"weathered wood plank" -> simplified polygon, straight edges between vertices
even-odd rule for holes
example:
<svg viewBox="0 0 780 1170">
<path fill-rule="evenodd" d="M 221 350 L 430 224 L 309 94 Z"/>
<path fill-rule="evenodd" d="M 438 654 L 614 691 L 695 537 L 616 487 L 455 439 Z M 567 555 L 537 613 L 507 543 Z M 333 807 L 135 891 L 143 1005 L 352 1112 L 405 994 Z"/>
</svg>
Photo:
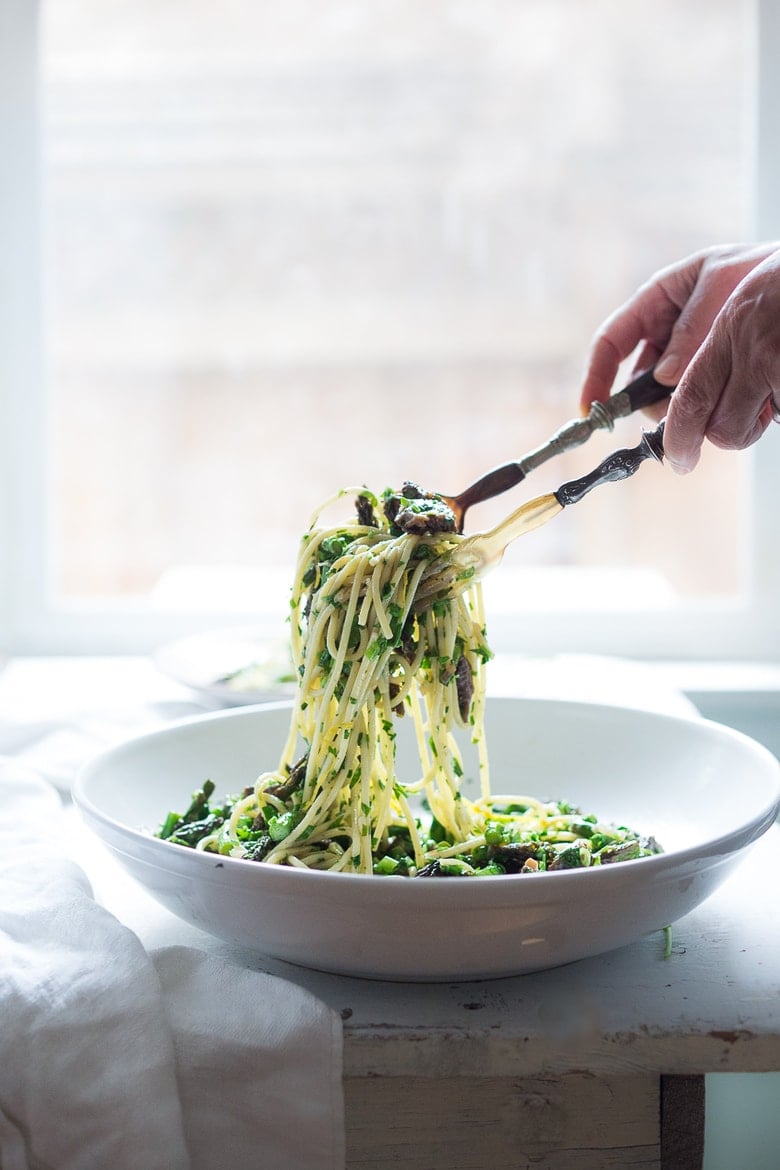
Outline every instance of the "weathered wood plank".
<svg viewBox="0 0 780 1170">
<path fill-rule="evenodd" d="M 418 1170 L 492 1170 L 501 1165 L 524 1170 L 662 1170 L 660 1123 L 660 1081 L 656 1075 L 637 1075 L 603 1078 L 587 1073 L 574 1073 L 559 1077 L 509 1078 L 348 1078 L 345 1082 L 347 1133 L 347 1170 L 379 1170 L 390 1167 Z"/>
</svg>

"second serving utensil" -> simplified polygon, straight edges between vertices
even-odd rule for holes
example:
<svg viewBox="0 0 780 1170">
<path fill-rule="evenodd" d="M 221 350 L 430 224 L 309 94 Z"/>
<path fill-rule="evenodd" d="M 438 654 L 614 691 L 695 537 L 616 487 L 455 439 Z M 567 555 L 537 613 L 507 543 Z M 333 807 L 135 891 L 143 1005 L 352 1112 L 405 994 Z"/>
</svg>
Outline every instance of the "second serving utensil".
<svg viewBox="0 0 780 1170">
<path fill-rule="evenodd" d="M 457 532 L 463 531 L 466 512 L 470 507 L 499 495 L 522 482 L 530 472 L 551 458 L 582 444 L 598 429 L 613 429 L 615 421 L 666 398 L 672 393 L 671 388 L 656 381 L 652 369 L 645 372 L 604 402 L 593 402 L 586 417 L 569 421 L 541 446 L 528 453 L 519 460 L 500 465 L 484 475 L 455 497 L 436 493 L 454 512 Z"/>
</svg>

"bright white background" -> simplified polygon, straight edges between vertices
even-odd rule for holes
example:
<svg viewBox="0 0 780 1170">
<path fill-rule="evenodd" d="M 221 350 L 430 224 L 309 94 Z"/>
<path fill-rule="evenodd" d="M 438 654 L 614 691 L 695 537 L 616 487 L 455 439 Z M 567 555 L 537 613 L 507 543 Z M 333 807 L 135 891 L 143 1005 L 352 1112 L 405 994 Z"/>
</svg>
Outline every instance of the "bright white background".
<svg viewBox="0 0 780 1170">
<path fill-rule="evenodd" d="M 345 482 L 396 483 L 408 476 L 452 492 L 489 467 L 535 446 L 576 411 L 575 391 L 590 335 L 603 316 L 655 268 L 715 239 L 779 236 L 780 170 L 772 131 L 780 37 L 775 3 L 660 5 L 639 30 L 628 5 L 437 4 L 424 17 L 416 5 L 332 6 L 291 5 L 283 14 L 234 2 L 210 25 L 209 5 L 53 4 L 7 0 L 0 9 L 0 255 L 0 476 L 0 651 L 20 653 L 145 651 L 174 636 L 234 621 L 277 630 L 284 617 L 293 548 L 314 504 Z M 486 586 L 492 645 L 533 654 L 584 651 L 651 657 L 778 660 L 780 573 L 773 502 L 779 494 L 778 428 L 753 451 L 732 456 L 713 451 L 692 478 L 646 465 L 631 483 L 605 488 L 517 547 Z M 587 470 L 612 447 L 635 444 L 642 421 L 633 419 L 530 480 L 495 507 L 508 507 Z M 500 514 L 486 506 L 471 521 L 482 527 Z"/>
</svg>

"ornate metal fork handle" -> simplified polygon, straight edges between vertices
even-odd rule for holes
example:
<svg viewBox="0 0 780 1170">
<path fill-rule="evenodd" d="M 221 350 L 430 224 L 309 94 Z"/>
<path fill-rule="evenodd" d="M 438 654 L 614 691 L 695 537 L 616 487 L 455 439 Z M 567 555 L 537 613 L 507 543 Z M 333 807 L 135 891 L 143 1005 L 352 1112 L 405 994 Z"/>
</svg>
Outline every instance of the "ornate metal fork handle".
<svg viewBox="0 0 780 1170">
<path fill-rule="evenodd" d="M 650 458 L 658 462 L 663 462 L 664 453 L 663 446 L 664 420 L 652 431 L 645 431 L 639 444 L 635 447 L 614 452 L 592 471 L 577 479 L 563 484 L 553 493 L 560 504 L 564 507 L 577 502 L 594 488 L 608 482 L 618 481 L 632 476 L 643 462 Z"/>
</svg>

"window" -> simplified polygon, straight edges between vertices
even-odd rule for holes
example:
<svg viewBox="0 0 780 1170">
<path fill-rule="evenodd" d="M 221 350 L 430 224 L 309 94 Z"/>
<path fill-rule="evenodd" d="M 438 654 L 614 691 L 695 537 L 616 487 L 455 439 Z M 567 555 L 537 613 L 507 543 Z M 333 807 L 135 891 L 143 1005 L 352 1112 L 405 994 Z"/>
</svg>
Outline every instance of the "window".
<svg viewBox="0 0 780 1170">
<path fill-rule="evenodd" d="M 780 43 L 769 6 L 729 0 L 664 0 L 640 23 L 626 5 L 504 0 L 364 5 L 306 0 L 283 6 L 237 0 L 218 7 L 198 0 L 44 0 L 36 23 L 32 4 L 7 3 L 0 52 L 10 182 L 2 199 L 7 314 L 1 323 L 5 478 L 3 613 L 7 649 L 145 650 L 183 631 L 238 620 L 275 630 L 283 621 L 296 544 L 314 506 L 342 485 L 365 482 L 378 490 L 407 478 L 453 493 L 492 466 L 532 449 L 576 412 L 575 389 L 593 328 L 653 269 L 710 242 L 779 232 L 766 210 L 754 229 L 754 210 L 776 206 L 780 183 L 760 114 L 773 100 L 769 67 L 757 77 L 756 54 Z M 777 433 L 745 455 L 710 451 L 692 478 L 647 465 L 631 482 L 602 489 L 514 547 L 485 586 L 492 641 L 496 648 L 761 657 L 778 652 L 778 619 L 764 607 L 780 582 L 767 506 L 778 490 Z M 642 420 L 634 417 L 542 469 L 508 496 L 472 512 L 469 525 L 484 528 L 526 499 L 587 471 L 612 448 L 637 443 Z"/>
</svg>

